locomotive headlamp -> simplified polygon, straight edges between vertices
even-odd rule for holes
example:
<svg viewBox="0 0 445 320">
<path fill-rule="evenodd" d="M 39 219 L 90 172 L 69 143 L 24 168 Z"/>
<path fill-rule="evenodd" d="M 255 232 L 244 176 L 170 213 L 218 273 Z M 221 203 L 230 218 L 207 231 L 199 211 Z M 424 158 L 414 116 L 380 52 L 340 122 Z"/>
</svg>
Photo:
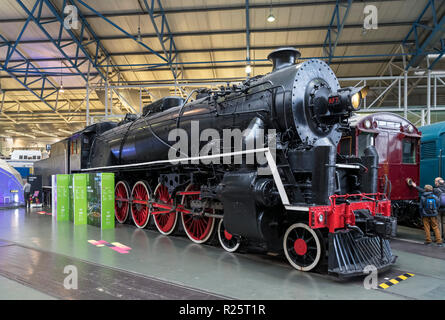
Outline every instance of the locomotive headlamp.
<svg viewBox="0 0 445 320">
<path fill-rule="evenodd" d="M 319 223 L 323 223 L 324 219 L 324 215 L 322 214 L 320 214 L 318 218 L 319 222 Z"/>
<path fill-rule="evenodd" d="M 358 110 L 360 108 L 362 100 L 365 98 L 368 92 L 368 87 L 366 86 L 360 88 L 352 90 L 351 93 L 351 105 L 354 111 Z"/>
<path fill-rule="evenodd" d="M 354 110 L 358 110 L 359 106 L 360 108 L 361 98 L 360 93 L 354 93 L 356 94 L 352 95 L 351 100 L 351 104 Z"/>
<path fill-rule="evenodd" d="M 366 121 L 365 119 L 364 126 L 365 128 L 370 129 L 372 125 L 371 121 L 368 119 Z"/>
<path fill-rule="evenodd" d="M 360 109 L 362 101 L 367 94 L 368 90 L 367 86 L 359 88 L 349 87 L 338 90 L 337 93 L 332 94 L 329 96 L 328 103 L 329 109 L 335 114 L 345 114 L 352 111 L 356 111 Z"/>
<path fill-rule="evenodd" d="M 413 133 L 414 129 L 415 128 L 411 125 L 410 124 L 407 128 L 407 130 L 409 133 Z"/>
</svg>

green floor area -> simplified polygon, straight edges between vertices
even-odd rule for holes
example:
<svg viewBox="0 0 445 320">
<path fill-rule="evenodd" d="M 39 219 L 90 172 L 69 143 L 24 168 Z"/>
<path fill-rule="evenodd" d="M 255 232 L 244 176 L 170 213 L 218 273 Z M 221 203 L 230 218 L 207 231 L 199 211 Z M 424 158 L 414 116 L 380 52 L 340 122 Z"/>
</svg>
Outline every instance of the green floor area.
<svg viewBox="0 0 445 320">
<path fill-rule="evenodd" d="M 385 290 L 365 290 L 362 278 L 351 281 L 340 281 L 328 275 L 300 272 L 290 267 L 284 259 L 258 254 L 229 253 L 217 247 L 195 244 L 184 237 L 170 237 L 164 236 L 153 230 L 142 230 L 129 225 L 117 225 L 116 229 L 104 231 L 92 226 L 74 226 L 70 223 L 56 223 L 51 216 L 41 215 L 21 209 L 0 211 L 0 239 L 14 242 L 26 246 L 60 254 L 98 264 L 132 272 L 229 297 L 241 299 L 427 299 L 445 299 L 441 289 L 445 287 L 445 260 L 432 258 L 398 250 L 394 250 L 399 257 L 388 278 L 407 272 L 415 274 L 412 278 Z M 119 242 L 132 248 L 129 254 L 120 254 L 107 247 L 97 247 L 88 243 L 88 240 L 105 240 L 109 242 Z M 386 277 L 383 273 L 378 281 L 384 281 Z"/>
<path fill-rule="evenodd" d="M 8 279 L 0 276 L 0 300 L 52 300 L 56 298 L 54 298 L 19 283 L 19 282 Z"/>
</svg>

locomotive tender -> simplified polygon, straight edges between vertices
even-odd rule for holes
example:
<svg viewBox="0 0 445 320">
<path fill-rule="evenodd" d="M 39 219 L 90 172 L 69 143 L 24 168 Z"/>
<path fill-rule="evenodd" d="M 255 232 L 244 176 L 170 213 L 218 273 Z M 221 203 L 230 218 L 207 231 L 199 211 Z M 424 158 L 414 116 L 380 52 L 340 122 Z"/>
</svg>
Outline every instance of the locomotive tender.
<svg viewBox="0 0 445 320">
<path fill-rule="evenodd" d="M 304 271 L 327 265 L 328 272 L 341 276 L 361 275 L 367 265 L 373 265 L 380 271 L 394 264 L 396 259 L 391 250 L 388 239 L 395 231 L 396 221 L 392 218 L 390 201 L 377 191 L 378 156 L 374 146 L 367 147 L 363 156 L 337 156 L 337 146 L 344 131 L 349 129 L 348 120 L 360 106 L 364 91 L 354 88 L 341 88 L 333 72 L 325 62 L 318 60 L 308 60 L 298 65 L 294 64 L 300 53 L 292 48 L 281 48 L 271 53 L 268 58 L 273 62 L 273 71 L 266 75 L 252 78 L 239 85 L 224 87 L 217 91 L 200 90 L 193 102 L 172 97 L 165 98 L 145 107 L 142 115 L 138 117 L 133 115 L 109 130 L 96 133 L 95 124 L 86 128 L 85 133 L 87 152 L 80 151 L 82 164 L 77 172 L 113 171 L 116 176 L 115 206 L 117 222 L 124 223 L 130 218 L 138 228 L 147 227 L 151 216 L 158 231 L 166 235 L 174 233 L 180 225 L 191 240 L 197 243 L 207 242 L 215 229 L 220 243 L 225 250 L 233 252 L 243 243 L 260 247 L 268 252 L 284 253 L 290 264 L 297 269 Z M 201 154 L 187 154 L 177 149 L 169 134 L 177 128 L 191 136 L 193 123 L 198 121 L 201 134 L 208 128 L 221 132 L 227 128 L 243 130 L 241 153 L 234 149 L 226 150 L 216 138 L 200 142 L 199 149 L 219 150 L 207 157 Z M 261 143 L 264 147 L 246 148 L 266 130 L 276 131 L 272 140 L 266 135 Z M 252 163 L 247 161 L 249 153 L 262 154 L 267 159 L 266 163 L 256 160 Z M 168 159 L 172 148 L 181 157 L 181 161 Z M 231 161 L 204 163 L 203 159 L 222 159 Z M 263 175 L 258 169 L 266 169 L 273 174 Z M 232 161 L 241 154 L 241 163 Z M 84 135 L 81 131 L 78 135 L 83 142 Z"/>
</svg>

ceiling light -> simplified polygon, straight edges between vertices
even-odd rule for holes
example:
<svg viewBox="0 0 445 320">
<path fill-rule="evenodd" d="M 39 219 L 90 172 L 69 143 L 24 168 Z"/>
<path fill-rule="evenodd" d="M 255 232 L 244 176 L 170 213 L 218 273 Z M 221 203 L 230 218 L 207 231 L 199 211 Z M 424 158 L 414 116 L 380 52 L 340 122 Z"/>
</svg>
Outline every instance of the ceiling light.
<svg viewBox="0 0 445 320">
<path fill-rule="evenodd" d="M 61 62 L 60 67 L 60 81 L 61 85 L 59 89 L 59 92 L 62 93 L 64 92 L 63 86 L 62 67 L 62 60 L 59 62 Z"/>
<path fill-rule="evenodd" d="M 246 73 L 249 74 L 252 72 L 252 69 L 250 64 L 247 64 L 245 70 Z"/>
<path fill-rule="evenodd" d="M 272 0 L 270 2 L 270 7 L 269 16 L 267 17 L 267 21 L 270 23 L 274 22 L 276 19 L 272 12 Z"/>
<path fill-rule="evenodd" d="M 140 28 L 140 14 L 139 17 L 139 21 L 138 28 L 137 37 L 137 41 L 141 42 L 142 40 Z"/>
<path fill-rule="evenodd" d="M 142 41 L 141 30 L 140 32 L 140 27 L 138 27 L 137 37 L 137 41 L 141 42 Z"/>
</svg>

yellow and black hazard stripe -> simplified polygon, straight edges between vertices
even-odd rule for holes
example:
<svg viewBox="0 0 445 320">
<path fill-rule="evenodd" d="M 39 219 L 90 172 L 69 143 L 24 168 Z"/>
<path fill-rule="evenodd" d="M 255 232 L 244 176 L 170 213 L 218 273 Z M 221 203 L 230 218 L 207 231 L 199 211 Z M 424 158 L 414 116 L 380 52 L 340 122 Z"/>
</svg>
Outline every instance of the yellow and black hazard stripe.
<svg viewBox="0 0 445 320">
<path fill-rule="evenodd" d="M 406 273 L 404 274 L 399 276 L 393 279 L 392 279 L 380 284 L 379 287 L 382 289 L 386 289 L 400 282 L 408 279 L 414 276 L 414 274 L 410 273 Z"/>
</svg>

